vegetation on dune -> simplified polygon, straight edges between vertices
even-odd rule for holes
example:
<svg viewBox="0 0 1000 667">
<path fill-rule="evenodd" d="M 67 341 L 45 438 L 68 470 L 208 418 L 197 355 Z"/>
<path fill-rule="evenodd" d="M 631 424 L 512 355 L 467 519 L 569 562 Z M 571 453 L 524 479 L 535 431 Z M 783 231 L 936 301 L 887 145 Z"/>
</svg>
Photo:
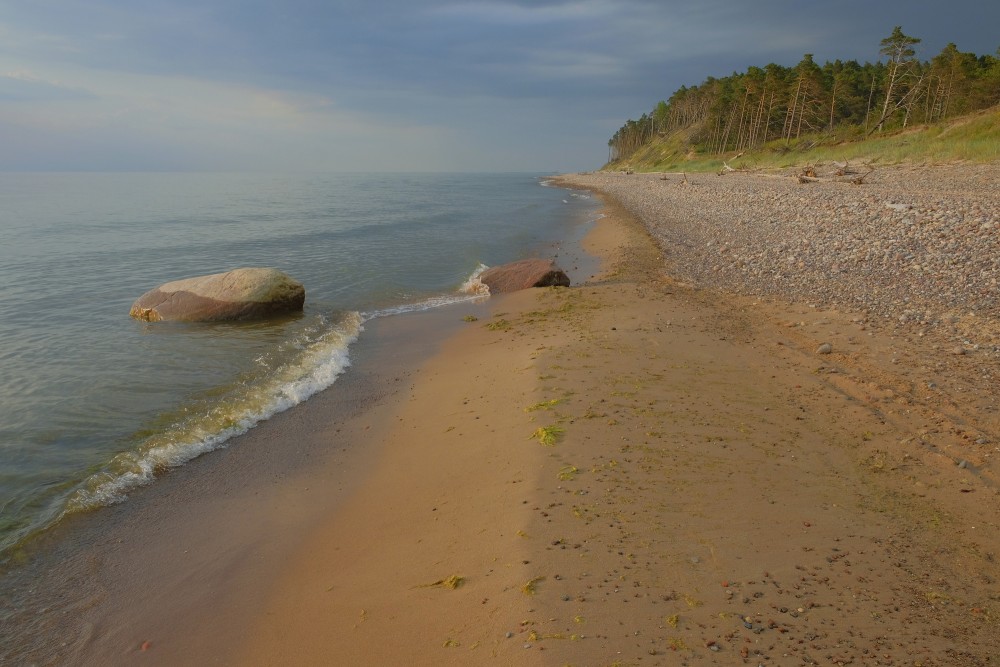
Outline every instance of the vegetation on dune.
<svg viewBox="0 0 1000 667">
<path fill-rule="evenodd" d="M 771 64 L 721 78 L 711 77 L 694 87 L 682 87 L 637 120 L 629 120 L 610 138 L 607 169 L 633 169 L 649 171 L 709 171 L 728 166 L 776 167 L 823 159 L 878 158 L 887 162 L 911 159 L 969 159 L 987 161 L 998 159 L 1000 120 L 1000 54 L 977 56 L 950 44 L 928 62 L 917 59 L 916 48 L 921 39 L 907 36 L 898 25 L 881 43 L 881 53 L 887 60 L 874 63 L 838 60 L 818 65 L 808 53 L 794 68 Z"/>
</svg>

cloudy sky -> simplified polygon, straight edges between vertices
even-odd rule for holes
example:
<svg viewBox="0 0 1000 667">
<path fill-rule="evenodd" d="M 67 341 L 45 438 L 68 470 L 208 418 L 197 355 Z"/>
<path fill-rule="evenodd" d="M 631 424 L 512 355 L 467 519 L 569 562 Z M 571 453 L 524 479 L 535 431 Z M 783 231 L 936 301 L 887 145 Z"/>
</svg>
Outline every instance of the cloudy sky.
<svg viewBox="0 0 1000 667">
<path fill-rule="evenodd" d="M 606 141 L 627 118 L 640 116 L 679 87 L 770 62 L 792 66 L 808 51 L 820 62 L 836 59 L 879 60 L 879 41 L 900 24 L 906 34 L 921 38 L 917 56 L 929 60 L 951 41 L 964 51 L 993 55 L 1000 46 L 1000 3 L 995 0 L 840 0 L 833 2 L 773 0 L 0 0 L 0 170 L 82 170 L 565 171 L 598 168 L 606 157 Z"/>
</svg>

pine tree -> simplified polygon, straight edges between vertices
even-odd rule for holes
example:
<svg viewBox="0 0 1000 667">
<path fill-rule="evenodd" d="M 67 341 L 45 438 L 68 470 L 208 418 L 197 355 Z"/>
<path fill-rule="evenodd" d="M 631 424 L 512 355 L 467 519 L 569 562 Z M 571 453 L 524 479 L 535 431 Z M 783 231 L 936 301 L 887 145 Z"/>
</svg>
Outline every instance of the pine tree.
<svg viewBox="0 0 1000 667">
<path fill-rule="evenodd" d="M 873 130 L 880 130 L 889 116 L 901 106 L 903 99 L 897 100 L 899 82 L 908 74 L 914 63 L 915 50 L 913 47 L 921 41 L 919 38 L 908 36 L 903 33 L 900 26 L 895 26 L 891 35 L 881 41 L 880 54 L 889 56 L 888 71 L 888 79 L 881 117 Z"/>
</svg>

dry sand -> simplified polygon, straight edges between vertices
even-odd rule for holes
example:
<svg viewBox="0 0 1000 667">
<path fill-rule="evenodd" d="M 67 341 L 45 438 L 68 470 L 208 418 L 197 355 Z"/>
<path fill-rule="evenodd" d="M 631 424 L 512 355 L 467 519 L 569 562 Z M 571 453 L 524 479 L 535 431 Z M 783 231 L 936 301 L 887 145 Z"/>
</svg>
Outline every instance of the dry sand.
<svg viewBox="0 0 1000 667">
<path fill-rule="evenodd" d="M 994 400 L 972 403 L 931 391 L 915 380 L 929 353 L 916 342 L 869 330 L 856 314 L 695 289 L 665 276 L 660 251 L 634 219 L 612 203 L 586 242 L 605 259 L 601 275 L 581 286 L 528 291 L 491 300 L 489 314 L 469 324 L 410 380 L 386 428 L 376 430 L 379 459 L 369 479 L 307 538 L 291 558 L 247 636 L 224 663 L 238 665 L 995 665 L 1000 654 L 1000 572 L 998 565 L 1000 503 L 993 460 L 999 430 Z M 816 353 L 821 343 L 831 343 L 831 354 Z"/>
</svg>

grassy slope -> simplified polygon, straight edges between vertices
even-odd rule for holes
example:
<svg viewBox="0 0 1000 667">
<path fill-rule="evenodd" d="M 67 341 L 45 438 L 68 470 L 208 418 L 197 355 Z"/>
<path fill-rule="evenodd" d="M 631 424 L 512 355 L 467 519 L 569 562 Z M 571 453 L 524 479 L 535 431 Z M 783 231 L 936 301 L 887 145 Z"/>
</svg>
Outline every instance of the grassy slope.
<svg viewBox="0 0 1000 667">
<path fill-rule="evenodd" d="M 698 154 L 691 149 L 684 131 L 660 138 L 636 152 L 629 159 L 614 161 L 605 165 L 604 170 L 630 170 L 646 172 L 707 172 L 720 170 L 725 160 L 732 168 L 761 169 L 778 169 L 834 161 L 843 161 L 891 164 L 906 162 L 924 162 L 933 163 L 959 161 L 991 162 L 1000 160 L 1000 108 L 995 108 L 937 124 L 919 126 L 866 139 L 849 140 L 833 135 L 812 135 L 787 143 L 782 140 L 774 141 L 738 157 Z"/>
</svg>

